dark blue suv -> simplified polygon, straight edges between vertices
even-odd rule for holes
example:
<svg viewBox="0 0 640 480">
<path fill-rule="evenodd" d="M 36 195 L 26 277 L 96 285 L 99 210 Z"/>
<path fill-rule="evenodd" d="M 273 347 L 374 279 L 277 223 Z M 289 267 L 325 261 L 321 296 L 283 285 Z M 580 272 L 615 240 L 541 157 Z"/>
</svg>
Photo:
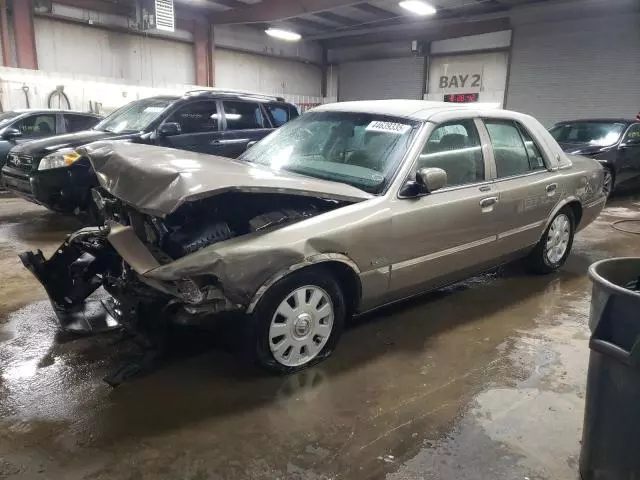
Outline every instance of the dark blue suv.
<svg viewBox="0 0 640 480">
<path fill-rule="evenodd" d="M 89 162 L 75 151 L 77 147 L 98 140 L 119 139 L 234 158 L 244 152 L 250 144 L 261 139 L 273 130 L 299 114 L 295 105 L 286 102 L 283 98 L 223 90 L 190 91 L 182 97 L 160 96 L 134 101 L 117 110 L 89 130 L 37 140 L 16 146 L 10 151 L 6 165 L 2 169 L 2 181 L 7 189 L 57 212 L 70 213 L 91 212 L 90 190 L 98 184 Z"/>
</svg>

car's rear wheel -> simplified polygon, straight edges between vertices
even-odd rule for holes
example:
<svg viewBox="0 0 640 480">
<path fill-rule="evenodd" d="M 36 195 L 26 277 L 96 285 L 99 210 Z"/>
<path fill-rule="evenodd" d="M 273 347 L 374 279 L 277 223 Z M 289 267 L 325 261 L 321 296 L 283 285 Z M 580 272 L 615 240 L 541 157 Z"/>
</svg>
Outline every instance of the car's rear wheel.
<svg viewBox="0 0 640 480">
<path fill-rule="evenodd" d="M 557 213 L 547 228 L 544 234 L 529 256 L 529 265 L 534 272 L 544 274 L 552 273 L 561 267 L 565 262 L 570 253 L 573 241 L 575 230 L 575 220 L 571 208 L 567 207 Z"/>
<path fill-rule="evenodd" d="M 307 367 L 324 359 L 330 355 L 336 346 L 343 329 L 346 313 L 345 300 L 339 284 L 329 271 L 321 267 L 312 267 L 291 274 L 273 285 L 260 300 L 251 316 L 249 339 L 249 347 L 254 358 L 260 366 L 276 373 L 290 373 Z"/>
</svg>

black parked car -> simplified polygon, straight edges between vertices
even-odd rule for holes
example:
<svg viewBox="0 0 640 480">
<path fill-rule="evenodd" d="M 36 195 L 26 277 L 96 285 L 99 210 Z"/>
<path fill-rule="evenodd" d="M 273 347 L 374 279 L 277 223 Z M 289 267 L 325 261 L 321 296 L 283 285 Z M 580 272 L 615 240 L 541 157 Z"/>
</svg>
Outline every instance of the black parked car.
<svg viewBox="0 0 640 480">
<path fill-rule="evenodd" d="M 75 132 L 91 128 L 101 120 L 101 116 L 87 113 L 63 110 L 39 109 L 25 109 L 4 112 L 0 113 L 0 168 L 5 162 L 9 150 L 18 144 L 37 139 L 64 133 Z"/>
<path fill-rule="evenodd" d="M 98 140 L 119 139 L 235 158 L 245 151 L 250 144 L 261 139 L 274 129 L 298 115 L 297 108 L 282 98 L 227 91 L 193 91 L 181 97 L 161 96 L 134 101 L 114 112 L 90 130 L 34 141 L 15 147 L 10 153 L 7 163 L 2 169 L 2 180 L 6 188 L 60 213 L 92 212 L 91 188 L 97 185 L 97 180 L 87 159 L 81 157 L 73 148 Z"/>
<path fill-rule="evenodd" d="M 604 188 L 608 196 L 616 188 L 623 188 L 640 182 L 640 121 L 616 119 L 594 119 L 592 120 L 577 120 L 558 123 L 550 129 L 550 133 L 567 153 L 587 156 L 598 160 L 605 168 Z"/>
</svg>

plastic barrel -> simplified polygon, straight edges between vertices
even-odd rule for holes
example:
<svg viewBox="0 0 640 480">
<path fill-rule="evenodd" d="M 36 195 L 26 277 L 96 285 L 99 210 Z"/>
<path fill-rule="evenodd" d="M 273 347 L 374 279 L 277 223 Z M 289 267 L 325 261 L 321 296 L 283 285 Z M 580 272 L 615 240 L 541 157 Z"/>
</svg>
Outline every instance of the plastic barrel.
<svg viewBox="0 0 640 480">
<path fill-rule="evenodd" d="M 583 480 L 607 480 L 640 479 L 640 257 L 607 259 L 593 264 L 588 271 L 593 283 L 590 318 L 591 337 L 589 345 L 591 350 L 588 371 L 583 435 L 580 459 L 580 473 Z"/>
</svg>

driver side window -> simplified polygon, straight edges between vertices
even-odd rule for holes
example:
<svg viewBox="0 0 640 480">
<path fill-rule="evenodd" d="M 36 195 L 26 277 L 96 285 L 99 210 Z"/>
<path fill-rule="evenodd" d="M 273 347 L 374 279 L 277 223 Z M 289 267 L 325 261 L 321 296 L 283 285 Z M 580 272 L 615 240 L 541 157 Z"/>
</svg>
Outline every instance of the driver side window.
<svg viewBox="0 0 640 480">
<path fill-rule="evenodd" d="M 629 129 L 623 141 L 623 143 L 635 144 L 640 144 L 640 124 L 633 124 Z"/>
<path fill-rule="evenodd" d="M 23 138 L 37 138 L 49 136 L 56 134 L 56 120 L 55 115 L 49 114 L 41 114 L 37 115 L 30 115 L 14 125 L 15 128 L 19 129 L 22 133 Z"/>
<path fill-rule="evenodd" d="M 430 136 L 418 158 L 416 171 L 422 168 L 439 168 L 447 172 L 447 182 L 446 187 L 476 183 L 485 180 L 484 163 L 480 138 L 473 119 L 464 119 L 442 124 L 435 129 Z"/>
</svg>

